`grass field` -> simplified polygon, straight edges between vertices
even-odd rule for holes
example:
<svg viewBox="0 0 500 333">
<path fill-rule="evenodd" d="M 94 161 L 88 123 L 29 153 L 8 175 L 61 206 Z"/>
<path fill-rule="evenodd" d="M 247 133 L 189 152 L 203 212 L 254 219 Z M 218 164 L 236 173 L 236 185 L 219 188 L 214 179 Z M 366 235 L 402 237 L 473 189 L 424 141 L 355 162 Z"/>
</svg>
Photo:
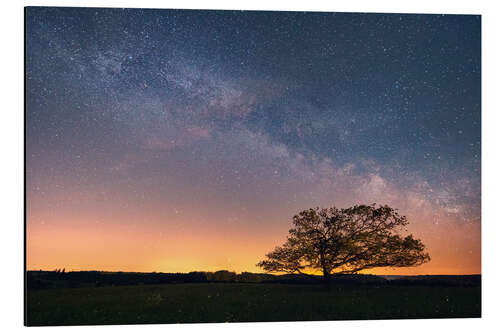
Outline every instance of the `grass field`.
<svg viewBox="0 0 500 333">
<path fill-rule="evenodd" d="M 322 285 L 308 285 L 221 283 L 201 283 L 199 284 L 178 284 L 108 287 L 94 288 L 66 288 L 29 291 L 27 302 L 27 324 L 31 326 L 48 325 L 84 325 L 107 324 L 229 322 L 324 320 L 385 319 L 418 318 L 445 318 L 480 317 L 481 309 L 481 296 L 480 287 L 379 286 L 331 286 L 328 290 Z"/>
</svg>

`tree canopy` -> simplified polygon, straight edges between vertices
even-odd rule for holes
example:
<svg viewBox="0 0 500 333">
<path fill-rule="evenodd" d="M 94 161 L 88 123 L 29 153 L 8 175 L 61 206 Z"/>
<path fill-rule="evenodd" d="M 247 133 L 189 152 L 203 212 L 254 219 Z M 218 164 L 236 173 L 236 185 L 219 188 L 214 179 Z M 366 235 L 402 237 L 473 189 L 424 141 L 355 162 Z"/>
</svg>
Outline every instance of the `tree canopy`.
<svg viewBox="0 0 500 333">
<path fill-rule="evenodd" d="M 266 255 L 267 259 L 256 264 L 266 271 L 294 273 L 309 275 L 310 271 L 321 271 L 326 281 L 333 274 L 352 274 L 365 269 L 380 267 L 410 267 L 420 265 L 431 260 L 429 254 L 425 252 L 425 247 L 421 240 L 415 239 L 412 235 L 402 236 L 398 233 L 406 228 L 409 222 L 405 216 L 401 216 L 396 210 L 386 205 L 377 207 L 375 203 L 371 205 L 356 205 L 346 209 L 330 208 L 312 208 L 301 212 L 293 217 L 293 228 L 289 230 L 289 234 L 285 243 Z"/>
</svg>

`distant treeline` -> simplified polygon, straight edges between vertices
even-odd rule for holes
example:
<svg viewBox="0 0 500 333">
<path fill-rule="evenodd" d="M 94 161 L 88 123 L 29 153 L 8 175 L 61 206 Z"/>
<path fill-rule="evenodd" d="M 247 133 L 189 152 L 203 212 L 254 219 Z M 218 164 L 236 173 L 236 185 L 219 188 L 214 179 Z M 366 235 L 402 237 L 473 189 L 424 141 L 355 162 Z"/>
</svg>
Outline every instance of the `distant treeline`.
<svg viewBox="0 0 500 333">
<path fill-rule="evenodd" d="M 168 273 L 154 273 L 116 272 L 94 271 L 76 271 L 66 272 L 63 270 L 57 270 L 53 271 L 27 271 L 27 288 L 32 289 L 63 287 L 115 286 L 124 285 L 153 284 L 178 283 L 205 283 L 212 282 L 227 283 L 242 282 L 247 283 L 278 282 L 292 280 L 299 283 L 312 283 L 313 279 L 296 276 L 283 276 L 261 273 L 253 273 L 245 272 L 238 274 L 225 270 L 210 272 Z"/>
<path fill-rule="evenodd" d="M 106 272 L 102 271 L 75 271 L 67 272 L 63 269 L 51 271 L 28 271 L 26 276 L 27 288 L 32 289 L 61 288 L 91 287 L 112 286 L 181 283 L 282 283 L 309 284 L 322 283 L 322 277 L 311 277 L 293 274 L 279 275 L 260 273 L 243 272 L 239 274 L 225 270 L 213 272 L 165 273 Z M 346 275 L 334 276 L 331 281 L 332 284 L 357 284 L 390 285 L 465 286 L 476 286 L 481 284 L 481 275 L 445 276 L 425 276 L 407 277 L 389 281 L 382 277 L 364 274 L 357 274 L 353 275 Z"/>
</svg>

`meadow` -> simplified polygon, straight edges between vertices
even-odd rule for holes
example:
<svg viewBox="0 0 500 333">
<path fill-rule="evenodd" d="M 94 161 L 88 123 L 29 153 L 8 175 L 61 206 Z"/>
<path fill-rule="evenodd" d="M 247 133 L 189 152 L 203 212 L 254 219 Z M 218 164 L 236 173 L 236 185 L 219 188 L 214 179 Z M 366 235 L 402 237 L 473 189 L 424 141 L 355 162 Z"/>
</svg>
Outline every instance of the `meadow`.
<svg viewBox="0 0 500 333">
<path fill-rule="evenodd" d="M 317 284 L 227 283 L 213 283 L 177 283 L 169 284 L 40 289 L 28 291 L 26 321 L 28 326 L 123 324 L 190 323 L 235 322 L 280 321 L 390 319 L 481 317 L 481 285 L 470 286 L 396 285 L 387 284 L 373 285 L 335 285 L 326 286 Z"/>
</svg>

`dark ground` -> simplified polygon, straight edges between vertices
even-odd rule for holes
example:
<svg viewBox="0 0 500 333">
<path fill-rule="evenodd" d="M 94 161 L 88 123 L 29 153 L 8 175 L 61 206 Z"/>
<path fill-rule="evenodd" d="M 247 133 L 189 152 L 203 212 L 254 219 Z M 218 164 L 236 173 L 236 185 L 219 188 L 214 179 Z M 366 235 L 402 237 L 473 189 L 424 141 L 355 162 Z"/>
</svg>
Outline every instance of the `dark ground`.
<svg viewBox="0 0 500 333">
<path fill-rule="evenodd" d="M 210 283 L 179 283 L 148 285 L 33 289 L 27 292 L 27 324 L 31 326 L 52 325 L 86 325 L 109 324 L 241 322 L 270 321 L 336 320 L 428 318 L 457 318 L 481 316 L 481 284 L 467 285 L 401 283 L 397 284 L 334 284 L 328 287 L 318 284 L 248 283 Z"/>
</svg>

